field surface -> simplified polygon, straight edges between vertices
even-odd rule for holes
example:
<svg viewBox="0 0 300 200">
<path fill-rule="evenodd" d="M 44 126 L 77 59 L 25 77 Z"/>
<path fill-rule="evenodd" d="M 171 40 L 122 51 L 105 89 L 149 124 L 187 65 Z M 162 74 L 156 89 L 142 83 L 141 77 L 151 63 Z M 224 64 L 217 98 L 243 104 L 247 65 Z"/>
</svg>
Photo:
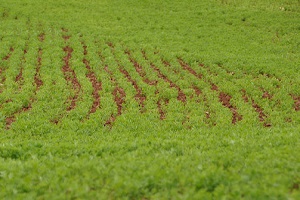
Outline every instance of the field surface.
<svg viewBox="0 0 300 200">
<path fill-rule="evenodd" d="M 70 0 L 64 1 L 18 0 L 0 0 L 0 199 L 300 199 L 300 0 L 186 0 L 180 1 L 138 0 Z"/>
</svg>

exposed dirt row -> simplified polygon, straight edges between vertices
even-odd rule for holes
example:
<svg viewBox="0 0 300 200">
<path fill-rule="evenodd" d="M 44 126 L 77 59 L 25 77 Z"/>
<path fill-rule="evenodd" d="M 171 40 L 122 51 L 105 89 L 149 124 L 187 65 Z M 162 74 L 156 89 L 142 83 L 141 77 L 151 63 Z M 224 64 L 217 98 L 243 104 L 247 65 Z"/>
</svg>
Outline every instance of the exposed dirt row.
<svg viewBox="0 0 300 200">
<path fill-rule="evenodd" d="M 144 82 L 149 85 L 157 85 L 158 80 L 150 80 L 146 77 L 146 73 L 143 68 L 132 56 L 130 51 L 128 50 L 126 50 L 125 53 L 127 54 L 130 61 L 133 65 L 134 66 L 136 71 L 142 79 L 143 81 Z M 145 55 L 144 53 L 146 52 L 143 52 L 143 55 Z"/>
<path fill-rule="evenodd" d="M 295 95 L 291 95 L 294 101 L 294 107 L 295 111 L 300 111 L 300 96 Z"/>
<path fill-rule="evenodd" d="M 197 78 L 200 79 L 202 79 L 202 74 L 199 74 L 186 63 L 181 59 L 179 57 L 178 61 L 181 66 L 184 70 L 188 71 Z"/>
<path fill-rule="evenodd" d="M 139 88 L 135 80 L 133 80 L 129 73 L 128 72 L 128 71 L 121 67 L 119 69 L 121 73 L 125 74 L 124 75 L 131 84 L 132 84 L 136 91 L 137 92 L 135 96 L 136 101 L 138 102 L 142 109 L 141 108 L 141 112 L 142 112 L 146 111 L 144 110 L 146 97 L 143 93 L 141 89 L 142 88 Z"/>
<path fill-rule="evenodd" d="M 27 107 L 23 107 L 23 108 L 17 111 L 10 116 L 5 119 L 5 126 L 7 130 L 10 129 L 12 123 L 16 121 L 16 116 L 21 113 L 24 112 L 25 112 L 29 111 L 32 107 L 31 102 Z M 33 101 L 32 99 L 31 101 Z"/>
<path fill-rule="evenodd" d="M 39 48 L 38 53 L 37 63 L 36 72 L 34 76 L 34 80 L 36 87 L 34 93 L 36 94 L 39 89 L 43 84 L 43 82 L 41 79 L 40 74 L 40 70 L 42 63 L 42 55 L 43 53 L 41 48 Z M 27 112 L 32 109 L 32 105 L 35 100 L 34 97 L 32 97 L 29 104 L 21 109 L 17 111 L 10 116 L 5 119 L 6 124 L 5 126 L 7 130 L 10 129 L 12 123 L 15 122 L 16 118 L 16 116 L 22 113 L 23 112 Z M 19 75 L 16 77 L 16 81 L 19 81 L 23 79 L 23 77 L 22 73 L 23 67 L 21 67 Z M 43 42 L 45 37 L 45 34 L 40 34 L 39 37 L 40 42 Z M 27 50 L 25 48 L 23 58 L 22 58 L 25 62 L 25 55 L 27 52 Z M 13 50 L 14 49 L 10 50 L 13 51 Z"/>
<path fill-rule="evenodd" d="M 116 120 L 117 116 L 120 116 L 122 113 L 123 107 L 123 103 L 125 103 L 126 94 L 123 88 L 119 87 L 118 83 L 117 82 L 113 76 L 113 74 L 108 68 L 108 66 L 105 66 L 104 69 L 110 76 L 110 79 L 113 85 L 115 85 L 115 87 L 112 93 L 113 97 L 114 95 L 114 100 L 117 106 L 117 114 L 115 115 L 112 114 L 111 116 L 105 123 L 106 126 L 112 127 L 113 122 Z"/>
<path fill-rule="evenodd" d="M 114 45 L 111 43 L 107 44 L 110 46 L 112 54 L 113 54 L 114 58 L 117 63 L 119 67 L 119 71 L 125 76 L 128 82 L 130 82 L 135 89 L 136 91 L 135 99 L 138 103 L 141 108 L 140 109 L 141 112 L 145 112 L 144 107 L 145 109 L 145 103 L 146 98 L 145 94 L 143 94 L 142 90 L 138 85 L 136 81 L 132 78 L 127 70 L 122 66 L 120 62 L 116 57 L 114 53 L 115 52 Z"/>
<path fill-rule="evenodd" d="M 89 115 L 92 113 L 96 112 L 96 111 L 100 106 L 100 97 L 99 93 L 102 89 L 102 84 L 100 80 L 99 82 L 95 74 L 92 70 L 90 66 L 89 61 L 85 58 L 84 57 L 83 62 L 88 72 L 86 75 L 87 79 L 88 78 L 92 85 L 93 89 L 93 94 L 92 92 L 93 98 L 93 103 L 88 115 Z M 84 51 L 84 56 L 86 56 L 88 52 L 87 51 L 87 46 L 83 43 L 82 42 Z"/>
<path fill-rule="evenodd" d="M 73 49 L 71 47 L 67 46 L 66 45 L 63 49 L 63 50 L 66 54 L 67 55 L 63 58 L 64 64 L 64 65 L 61 70 L 62 70 L 64 77 L 67 82 L 67 83 L 71 85 L 74 92 L 75 92 L 74 96 L 69 97 L 70 102 L 71 101 L 70 105 L 67 109 L 67 111 L 71 111 L 72 110 L 76 107 L 76 103 L 78 99 L 80 91 L 81 91 L 81 86 L 79 82 L 73 69 L 72 70 L 69 63 L 72 56 Z"/>
<path fill-rule="evenodd" d="M 4 57 L 3 56 L 2 61 L 7 61 L 9 60 L 11 56 L 14 51 L 14 48 L 10 47 L 9 53 Z M 0 65 L 0 76 L 2 76 L 2 75 L 5 71 L 6 69 L 1 67 Z M 6 78 L 7 77 L 3 76 L 0 81 L 0 84 L 4 84 L 4 83 L 6 79 Z M 3 92 L 0 88 L 0 93 L 1 93 Z"/>
<path fill-rule="evenodd" d="M 9 60 L 9 59 L 14 51 L 14 48 L 12 47 L 10 47 L 9 53 L 4 57 L 1 59 L 4 61 Z"/>
<path fill-rule="evenodd" d="M 43 84 L 43 80 L 42 82 L 40 74 L 40 70 L 42 63 L 42 56 L 43 52 L 41 48 L 39 48 L 38 53 L 37 63 L 36 72 L 34 76 L 34 80 L 36 87 L 35 94 Z"/>
<path fill-rule="evenodd" d="M 163 109 L 163 103 L 166 107 L 169 102 L 169 100 L 167 99 L 160 99 L 157 101 L 158 111 L 160 115 L 160 120 L 164 120 L 166 117 L 166 113 Z"/>
<path fill-rule="evenodd" d="M 256 103 L 255 102 L 253 99 L 248 100 L 250 99 L 249 98 L 247 94 L 245 89 L 243 89 L 241 90 L 242 94 L 242 97 L 246 103 L 250 103 L 249 102 L 253 105 L 252 106 L 257 113 L 258 113 L 259 121 L 261 121 L 265 127 L 270 127 L 271 125 L 271 124 L 266 122 L 267 116 L 264 112 L 262 108 Z M 251 102 L 249 101 L 251 100 Z"/>
<path fill-rule="evenodd" d="M 24 69 L 23 65 L 26 61 L 25 56 L 27 54 L 27 50 L 26 48 L 23 52 L 23 55 L 21 61 L 22 59 L 21 63 L 22 61 L 21 66 L 19 72 L 20 73 L 16 76 L 15 81 L 19 83 L 20 87 L 19 85 L 20 89 L 23 84 L 24 79 L 23 76 L 23 67 Z"/>
<path fill-rule="evenodd" d="M 211 89 L 219 93 L 219 100 L 222 104 L 223 106 L 229 108 L 232 114 L 232 124 L 236 124 L 237 122 L 242 120 L 242 115 L 241 115 L 237 112 L 237 108 L 230 103 L 230 101 L 232 97 L 228 94 L 225 93 L 221 91 L 220 92 L 218 86 L 212 83 L 211 84 Z"/>
<path fill-rule="evenodd" d="M 165 82 L 169 83 L 169 84 L 171 88 L 175 88 L 178 92 L 178 94 L 177 99 L 183 103 L 186 103 L 186 96 L 183 92 L 179 86 L 172 81 L 165 75 L 161 72 L 159 68 L 157 67 L 151 62 L 150 65 L 151 68 L 157 73 L 159 78 L 163 79 Z"/>
</svg>

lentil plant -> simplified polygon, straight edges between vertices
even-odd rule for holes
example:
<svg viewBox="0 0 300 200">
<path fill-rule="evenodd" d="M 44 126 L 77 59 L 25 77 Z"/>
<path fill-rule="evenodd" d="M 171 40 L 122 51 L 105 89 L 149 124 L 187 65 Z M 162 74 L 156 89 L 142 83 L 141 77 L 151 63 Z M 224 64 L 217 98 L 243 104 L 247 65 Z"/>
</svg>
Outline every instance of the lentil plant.
<svg viewBox="0 0 300 200">
<path fill-rule="evenodd" d="M 0 0 L 0 158 L 0 197 L 4 199 L 48 198 L 69 199 L 75 198 L 128 199 L 217 199 L 221 198 L 236 199 L 299 199 L 300 170 L 298 153 L 300 142 L 299 138 L 300 106 L 299 72 L 300 62 L 300 3 L 295 0 L 257 1 L 237 1 L 225 0 L 203 1 L 124 1 L 116 0 L 110 1 L 74 0 L 49 2 L 27 0 L 20 2 L 15 0 L 7 2 Z"/>
</svg>

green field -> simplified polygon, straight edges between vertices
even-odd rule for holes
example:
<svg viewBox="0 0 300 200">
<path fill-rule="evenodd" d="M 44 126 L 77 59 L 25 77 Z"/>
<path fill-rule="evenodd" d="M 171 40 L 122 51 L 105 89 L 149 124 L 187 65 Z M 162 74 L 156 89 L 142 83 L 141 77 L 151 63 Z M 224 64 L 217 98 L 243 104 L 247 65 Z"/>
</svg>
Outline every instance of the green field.
<svg viewBox="0 0 300 200">
<path fill-rule="evenodd" d="M 300 7 L 300 0 L 168 0 L 164 1 L 154 0 L 84 0 L 22 0 L 0 0 L 0 199 L 253 199 L 300 199 Z"/>
</svg>

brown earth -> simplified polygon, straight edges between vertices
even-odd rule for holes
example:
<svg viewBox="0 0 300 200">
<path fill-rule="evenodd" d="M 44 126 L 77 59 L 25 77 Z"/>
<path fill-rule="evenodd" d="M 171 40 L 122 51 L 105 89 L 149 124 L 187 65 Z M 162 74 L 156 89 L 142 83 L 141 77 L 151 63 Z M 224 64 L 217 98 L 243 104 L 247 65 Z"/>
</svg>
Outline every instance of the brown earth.
<svg viewBox="0 0 300 200">
<path fill-rule="evenodd" d="M 3 58 L 1 59 L 4 61 L 8 60 L 11 56 L 14 51 L 14 48 L 10 47 L 10 52 Z"/>
<path fill-rule="evenodd" d="M 259 121 L 263 122 L 263 125 L 266 127 L 270 127 L 271 125 L 271 124 L 266 122 L 267 116 L 264 112 L 262 108 L 256 103 L 255 102 L 252 98 L 251 101 L 252 106 L 257 113 L 258 113 Z M 249 102 L 249 98 L 247 94 L 245 89 L 243 89 L 241 90 L 242 94 L 242 97 L 247 104 Z"/>
<path fill-rule="evenodd" d="M 163 109 L 162 101 L 165 105 L 166 106 L 169 102 L 169 100 L 165 99 L 159 99 L 157 102 L 158 109 L 160 116 L 160 120 L 164 120 L 166 117 L 166 113 Z"/>
<path fill-rule="evenodd" d="M 294 107 L 295 111 L 300 111 L 300 96 L 292 95 L 291 95 L 294 101 Z"/>
<path fill-rule="evenodd" d="M 143 82 L 144 82 L 149 85 L 157 85 L 158 80 L 150 80 L 147 78 L 146 77 L 146 73 L 143 68 L 132 56 L 129 50 L 126 50 L 125 53 L 127 54 L 130 61 L 133 65 L 134 66 L 136 71 L 139 75 L 141 77 L 142 77 Z M 144 56 L 145 59 L 145 54 L 143 54 Z"/>
<path fill-rule="evenodd" d="M 120 72 L 124 74 L 124 75 L 131 84 L 132 84 L 135 89 L 137 93 L 135 96 L 136 101 L 137 101 L 142 108 L 141 112 L 145 110 L 143 110 L 145 106 L 144 103 L 145 99 L 146 101 L 146 97 L 142 92 L 142 91 L 138 86 L 135 80 L 133 80 L 129 73 L 123 68 L 119 68 Z"/>
<path fill-rule="evenodd" d="M 84 57 L 83 62 L 88 72 L 86 75 L 87 79 L 88 78 L 92 85 L 93 89 L 93 94 L 92 92 L 93 98 L 94 100 L 91 108 L 89 112 L 89 114 L 96 112 L 96 111 L 100 106 L 100 98 L 99 91 L 103 90 L 102 89 L 102 85 L 101 81 L 98 81 L 96 76 L 94 72 L 92 70 L 90 66 L 89 61 L 85 58 Z M 83 44 L 84 54 L 85 55 L 87 55 L 87 46 Z"/>
<path fill-rule="evenodd" d="M 152 63 L 150 63 L 151 68 L 155 71 L 157 72 L 159 78 L 163 79 L 165 82 L 169 83 L 170 87 L 173 88 L 177 89 L 178 93 L 177 99 L 182 102 L 185 103 L 186 103 L 186 96 L 182 91 L 178 85 L 177 85 L 169 79 L 161 72 L 159 68 L 158 68 Z"/>
<path fill-rule="evenodd" d="M 181 66 L 184 70 L 186 70 L 199 79 L 202 79 L 202 74 L 199 74 L 186 63 L 181 59 L 178 59 L 178 61 Z"/>
<path fill-rule="evenodd" d="M 104 69 L 110 76 L 110 79 L 113 85 L 115 85 L 115 87 L 112 93 L 113 97 L 114 95 L 114 100 L 117 106 L 117 114 L 115 115 L 112 114 L 110 118 L 106 121 L 104 125 L 107 126 L 108 126 L 111 128 L 114 121 L 115 121 L 118 115 L 119 117 L 122 113 L 123 103 L 125 103 L 126 94 L 124 89 L 120 87 L 119 87 L 117 82 L 113 76 L 113 74 L 108 68 L 108 66 L 105 66 Z"/>
<path fill-rule="evenodd" d="M 42 63 L 42 56 L 43 52 L 41 48 L 40 48 L 38 52 L 38 56 L 37 63 L 36 72 L 34 76 L 34 80 L 36 87 L 36 93 L 43 84 L 43 80 L 42 82 L 40 75 L 40 70 Z"/>
<path fill-rule="evenodd" d="M 70 102 L 71 101 L 70 105 L 67 109 L 67 111 L 73 110 L 76 106 L 77 99 L 78 99 L 81 88 L 81 86 L 79 82 L 73 69 L 70 68 L 69 62 L 72 56 L 73 49 L 71 47 L 67 46 L 66 45 L 63 49 L 66 54 L 67 55 L 63 58 L 64 62 L 64 66 L 62 67 L 62 71 L 65 79 L 67 82 L 67 83 L 72 85 L 72 89 L 75 91 L 75 95 L 74 96 L 69 98 Z"/>
</svg>

